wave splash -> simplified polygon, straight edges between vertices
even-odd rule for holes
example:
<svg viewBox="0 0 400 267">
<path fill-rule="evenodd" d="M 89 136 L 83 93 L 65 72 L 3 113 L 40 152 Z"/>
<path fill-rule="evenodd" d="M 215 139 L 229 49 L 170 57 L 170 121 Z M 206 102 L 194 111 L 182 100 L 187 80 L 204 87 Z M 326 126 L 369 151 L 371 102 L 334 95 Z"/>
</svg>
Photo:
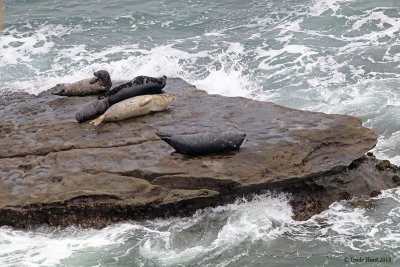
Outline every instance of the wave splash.
<svg viewBox="0 0 400 267">
<path fill-rule="evenodd" d="M 205 264 L 234 250 L 240 251 L 248 248 L 251 244 L 260 240 L 270 240 L 282 234 L 282 226 L 291 220 L 292 211 L 289 205 L 287 196 L 267 194 L 255 197 L 250 201 L 244 199 L 238 200 L 233 204 L 210 209 L 200 210 L 192 217 L 148 221 L 141 223 L 126 223 L 114 225 L 101 230 L 92 230 L 70 227 L 65 229 L 42 227 L 29 231 L 18 231 L 5 227 L 0 227 L 0 261 L 4 264 L 14 264 L 28 266 L 48 266 L 60 264 L 71 266 L 76 266 L 78 257 L 80 266 L 92 266 L 96 264 L 106 264 L 108 260 L 112 259 L 113 264 L 136 261 L 137 265 L 154 262 L 158 264 L 171 266 L 181 263 L 205 262 Z M 80 258 L 81 254 L 88 254 L 84 259 Z"/>
<path fill-rule="evenodd" d="M 232 204 L 215 208 L 200 210 L 192 217 L 121 223 L 110 226 L 101 230 L 85 229 L 70 227 L 65 229 L 42 227 L 28 231 L 18 231 L 5 227 L 0 227 L 0 261 L 3 266 L 15 265 L 32 266 L 52 266 L 56 265 L 81 266 L 124 264 L 167 266 L 175 266 L 179 264 L 198 264 L 209 267 L 217 262 L 222 266 L 258 263 L 252 259 L 258 259 L 260 263 L 268 261 L 272 264 L 293 261 L 312 264 L 311 256 L 331 255 L 332 263 L 342 261 L 344 255 L 365 253 L 369 255 L 382 254 L 395 258 L 397 249 L 400 245 L 400 207 L 400 189 L 385 190 L 379 197 L 368 200 L 357 199 L 333 203 L 328 210 L 306 221 L 300 222 L 291 219 L 292 210 L 289 204 L 290 196 L 269 194 L 257 196 L 251 200 L 241 199 Z M 296 260 L 294 253 L 303 257 Z"/>
</svg>

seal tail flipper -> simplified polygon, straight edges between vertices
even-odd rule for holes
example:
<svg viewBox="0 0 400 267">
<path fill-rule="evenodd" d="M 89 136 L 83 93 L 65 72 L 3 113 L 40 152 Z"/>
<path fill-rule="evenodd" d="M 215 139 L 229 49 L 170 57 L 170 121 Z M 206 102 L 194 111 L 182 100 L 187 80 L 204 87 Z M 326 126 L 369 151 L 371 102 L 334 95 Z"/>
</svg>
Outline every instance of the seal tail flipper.
<svg viewBox="0 0 400 267">
<path fill-rule="evenodd" d="M 101 124 L 105 118 L 105 115 L 104 114 L 95 119 L 90 122 L 90 124 L 93 124 L 91 125 L 97 126 Z"/>
<path fill-rule="evenodd" d="M 160 96 L 162 97 L 168 101 L 169 103 L 169 104 L 175 100 L 176 98 L 176 96 L 171 94 L 165 94 Z"/>
<path fill-rule="evenodd" d="M 170 138 L 171 138 L 172 135 L 171 134 L 167 134 L 162 132 L 156 132 L 156 135 L 160 137 L 162 140 L 166 140 Z"/>
</svg>

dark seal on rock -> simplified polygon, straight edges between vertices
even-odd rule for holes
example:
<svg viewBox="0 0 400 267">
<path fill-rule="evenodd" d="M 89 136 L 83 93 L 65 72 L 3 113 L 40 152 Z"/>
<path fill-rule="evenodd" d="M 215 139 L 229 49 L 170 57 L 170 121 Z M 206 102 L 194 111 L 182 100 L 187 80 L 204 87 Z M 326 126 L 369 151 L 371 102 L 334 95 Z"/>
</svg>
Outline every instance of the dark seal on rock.
<svg viewBox="0 0 400 267">
<path fill-rule="evenodd" d="M 107 99 L 98 100 L 96 99 L 82 106 L 78 111 L 75 116 L 76 120 L 80 123 L 97 117 L 97 116 L 101 115 L 109 108 L 109 104 Z"/>
<path fill-rule="evenodd" d="M 228 132 L 203 133 L 195 134 L 177 135 L 173 135 L 159 132 L 155 133 L 164 141 L 170 145 L 179 153 L 193 156 L 198 155 L 202 155 L 229 151 L 238 150 L 245 138 L 246 134 L 239 132 L 234 132 L 226 131 Z"/>
<path fill-rule="evenodd" d="M 58 84 L 54 87 L 50 89 L 51 93 L 55 95 L 68 96 L 81 96 L 106 93 L 110 89 L 112 85 L 111 79 L 109 73 L 105 70 L 96 71 L 94 74 L 95 77 L 78 81 L 74 83 L 66 85 L 64 84 Z"/>
<path fill-rule="evenodd" d="M 162 90 L 165 86 L 167 81 L 167 77 L 163 76 L 158 78 L 145 76 L 137 76 L 131 81 L 118 86 L 109 91 L 99 98 L 107 97 L 110 105 L 117 103 L 129 98 L 142 95 L 157 94 L 161 94 Z"/>
</svg>

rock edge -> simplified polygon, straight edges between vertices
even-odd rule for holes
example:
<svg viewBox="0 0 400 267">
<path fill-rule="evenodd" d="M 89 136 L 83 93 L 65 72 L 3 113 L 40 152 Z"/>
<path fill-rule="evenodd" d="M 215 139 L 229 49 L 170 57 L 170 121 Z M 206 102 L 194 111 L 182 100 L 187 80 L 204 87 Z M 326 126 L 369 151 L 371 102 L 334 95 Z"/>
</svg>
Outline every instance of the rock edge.
<svg viewBox="0 0 400 267">
<path fill-rule="evenodd" d="M 375 146 L 378 137 L 372 130 L 362 127 L 361 119 L 352 116 L 327 114 L 290 109 L 267 102 L 262 102 L 239 97 L 226 97 L 208 94 L 179 79 L 169 79 L 164 92 L 178 95 L 167 111 L 115 123 L 111 123 L 95 128 L 87 123 L 78 124 L 73 117 L 82 104 L 94 97 L 58 97 L 45 92 L 37 96 L 14 93 L 0 97 L 0 135 L 2 141 L 0 147 L 0 224 L 21 228 L 44 224 L 55 226 L 80 225 L 84 227 L 100 228 L 119 221 L 148 219 L 162 217 L 191 215 L 198 209 L 230 203 L 238 197 L 249 196 L 269 191 L 290 193 L 295 219 L 305 220 L 329 207 L 332 202 L 344 199 L 375 196 L 381 190 L 397 186 L 400 182 L 397 166 L 364 154 Z M 223 131 L 231 129 L 245 132 L 248 136 L 239 151 L 196 157 L 189 157 L 176 153 L 155 135 L 156 130 L 179 134 L 194 133 L 202 131 Z"/>
</svg>

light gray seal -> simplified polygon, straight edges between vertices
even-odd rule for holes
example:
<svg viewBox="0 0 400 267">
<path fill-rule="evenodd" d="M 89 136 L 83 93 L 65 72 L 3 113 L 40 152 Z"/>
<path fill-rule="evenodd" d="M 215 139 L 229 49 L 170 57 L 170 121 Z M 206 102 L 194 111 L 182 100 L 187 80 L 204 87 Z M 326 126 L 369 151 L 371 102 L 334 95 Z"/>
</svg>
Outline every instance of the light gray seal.
<svg viewBox="0 0 400 267">
<path fill-rule="evenodd" d="M 50 89 L 51 93 L 55 95 L 68 96 L 82 96 L 89 95 L 106 93 L 110 89 L 112 85 L 111 79 L 109 73 L 105 70 L 100 70 L 93 73 L 95 77 L 78 81 L 74 83 L 66 85 L 64 84 L 58 84 L 54 87 Z"/>
<path fill-rule="evenodd" d="M 134 117 L 145 115 L 153 112 L 157 112 L 165 110 L 171 102 L 175 99 L 175 95 L 165 94 L 159 95 L 145 95 L 133 97 L 117 103 L 113 105 L 102 115 L 96 119 L 89 122 L 95 126 L 97 126 L 106 122 L 115 122 Z"/>
</svg>

